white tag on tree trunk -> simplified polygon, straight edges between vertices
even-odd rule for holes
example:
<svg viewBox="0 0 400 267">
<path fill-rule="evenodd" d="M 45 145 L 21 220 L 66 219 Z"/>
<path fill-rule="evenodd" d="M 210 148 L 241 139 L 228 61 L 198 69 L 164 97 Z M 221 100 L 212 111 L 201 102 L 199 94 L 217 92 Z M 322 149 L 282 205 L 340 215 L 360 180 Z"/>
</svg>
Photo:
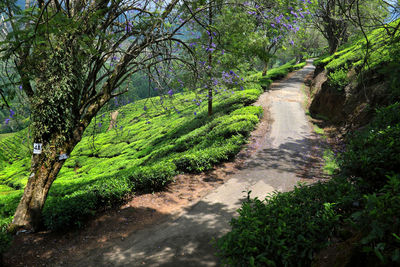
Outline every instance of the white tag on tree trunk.
<svg viewBox="0 0 400 267">
<path fill-rule="evenodd" d="M 65 154 L 61 154 L 59 157 L 59 160 L 66 160 L 68 158 L 67 154 L 63 153 Z"/>
<path fill-rule="evenodd" d="M 33 150 L 33 154 L 41 154 L 42 152 L 42 143 L 34 143 Z"/>
</svg>

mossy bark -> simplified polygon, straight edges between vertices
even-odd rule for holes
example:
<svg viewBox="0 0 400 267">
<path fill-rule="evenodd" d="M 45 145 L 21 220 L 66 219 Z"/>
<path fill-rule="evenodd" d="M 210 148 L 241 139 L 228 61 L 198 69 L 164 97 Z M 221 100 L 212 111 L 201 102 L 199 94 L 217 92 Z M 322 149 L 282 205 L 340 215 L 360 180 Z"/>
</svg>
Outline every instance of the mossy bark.
<svg viewBox="0 0 400 267">
<path fill-rule="evenodd" d="M 55 151 L 52 152 L 50 157 L 40 157 L 40 155 L 33 155 L 32 160 L 31 175 L 30 175 L 22 197 L 14 216 L 11 227 L 15 229 L 18 228 L 22 228 L 28 230 L 36 231 L 41 228 L 42 216 L 42 212 L 49 190 L 62 166 L 65 160 L 59 161 Z"/>
<path fill-rule="evenodd" d="M 40 154 L 34 154 L 32 157 L 30 175 L 22 197 L 16 211 L 12 222 L 8 229 L 14 232 L 20 229 L 24 229 L 32 231 L 36 231 L 40 229 L 42 225 L 42 211 L 50 189 L 65 161 L 65 158 L 60 158 L 61 153 L 69 155 L 82 138 L 84 131 L 89 123 L 90 122 L 83 123 L 79 122 L 72 133 L 70 138 L 66 139 L 62 138 L 63 143 L 60 142 L 60 137 L 55 135 L 48 141 L 43 144 L 43 152 Z"/>
</svg>

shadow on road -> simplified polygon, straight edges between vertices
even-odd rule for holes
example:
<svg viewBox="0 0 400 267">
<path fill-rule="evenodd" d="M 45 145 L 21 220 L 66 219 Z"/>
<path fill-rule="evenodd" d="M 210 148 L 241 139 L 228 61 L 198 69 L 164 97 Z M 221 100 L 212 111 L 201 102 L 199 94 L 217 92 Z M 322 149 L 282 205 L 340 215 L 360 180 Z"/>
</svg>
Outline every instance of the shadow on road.
<svg viewBox="0 0 400 267">
<path fill-rule="evenodd" d="M 84 259 L 79 259 L 79 265 L 94 266 L 177 266 L 210 266 L 221 265 L 215 254 L 217 249 L 211 244 L 213 238 L 221 237 L 225 233 L 229 227 L 229 221 L 235 215 L 236 211 L 228 209 L 224 204 L 218 203 L 211 203 L 201 200 L 195 205 L 185 209 L 184 215 L 174 220 L 169 220 L 149 229 L 145 229 L 134 233 L 123 241 L 113 242 L 113 247 L 105 247 L 101 252 L 97 249 L 94 249 L 95 254 Z M 71 262 L 69 266 L 78 266 Z M 92 251 L 88 251 L 89 256 Z"/>
<path fill-rule="evenodd" d="M 258 151 L 253 158 L 247 160 L 241 169 L 273 169 L 286 172 L 298 172 L 302 168 L 318 160 L 316 156 L 320 156 L 321 152 L 319 148 L 324 147 L 324 143 L 312 137 L 295 140 L 291 139 L 275 148 L 269 148 Z M 319 155 L 315 155 L 314 149 L 319 150 Z"/>
</svg>

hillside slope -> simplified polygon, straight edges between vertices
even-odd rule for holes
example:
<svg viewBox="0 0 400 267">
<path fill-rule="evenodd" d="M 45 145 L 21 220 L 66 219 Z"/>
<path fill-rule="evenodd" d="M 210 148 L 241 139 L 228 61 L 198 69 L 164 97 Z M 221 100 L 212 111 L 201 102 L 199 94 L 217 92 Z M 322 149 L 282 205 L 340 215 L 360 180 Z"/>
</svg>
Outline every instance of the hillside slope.
<svg viewBox="0 0 400 267">
<path fill-rule="evenodd" d="M 375 113 L 375 109 L 395 102 L 400 99 L 399 81 L 400 73 L 400 32 L 390 38 L 384 29 L 378 29 L 371 32 L 368 36 L 369 46 L 367 51 L 367 41 L 363 38 L 357 41 L 344 47 L 334 54 L 330 56 L 325 56 L 315 61 L 316 68 L 315 77 L 312 90 L 314 97 L 310 107 L 310 111 L 315 117 L 317 114 L 329 118 L 330 122 L 339 123 L 349 129 L 353 129 L 367 124 Z M 368 58 L 364 57 L 368 52 Z"/>
</svg>

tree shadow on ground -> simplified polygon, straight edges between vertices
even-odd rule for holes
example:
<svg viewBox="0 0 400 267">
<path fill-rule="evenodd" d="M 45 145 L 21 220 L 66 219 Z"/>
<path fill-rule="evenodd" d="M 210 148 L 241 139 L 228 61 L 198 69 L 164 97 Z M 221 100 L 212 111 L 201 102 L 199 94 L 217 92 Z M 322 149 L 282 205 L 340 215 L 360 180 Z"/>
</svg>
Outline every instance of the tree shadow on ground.
<svg viewBox="0 0 400 267">
<path fill-rule="evenodd" d="M 220 265 L 220 262 L 215 255 L 217 249 L 212 244 L 212 239 L 221 237 L 229 228 L 229 221 L 236 213 L 235 209 L 229 208 L 225 205 L 220 203 L 213 203 L 202 200 L 196 204 L 184 210 L 187 211 L 181 216 L 173 220 L 170 219 L 162 223 L 133 233 L 123 241 L 115 240 L 112 246 L 101 249 L 96 248 L 88 252 L 86 256 L 77 262 L 71 262 L 71 266 L 169 266 L 211 266 Z"/>
<path fill-rule="evenodd" d="M 322 155 L 323 149 L 326 145 L 324 141 L 311 135 L 310 137 L 305 137 L 301 139 L 295 139 L 289 138 L 288 141 L 280 145 L 276 148 L 272 148 L 272 147 L 258 151 L 252 158 L 248 159 L 240 169 L 263 169 L 267 170 L 274 169 L 278 171 L 298 173 L 302 169 L 313 163 L 318 163 Z M 304 179 L 308 177 L 300 177 Z"/>
</svg>

